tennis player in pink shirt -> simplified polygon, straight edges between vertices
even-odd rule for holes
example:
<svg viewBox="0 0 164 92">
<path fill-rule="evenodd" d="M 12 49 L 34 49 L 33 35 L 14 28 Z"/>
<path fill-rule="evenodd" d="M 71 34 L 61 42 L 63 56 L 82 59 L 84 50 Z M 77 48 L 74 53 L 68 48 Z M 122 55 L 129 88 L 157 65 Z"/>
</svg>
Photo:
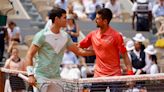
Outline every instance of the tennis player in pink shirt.
<svg viewBox="0 0 164 92">
<path fill-rule="evenodd" d="M 104 8 L 100 10 L 99 10 L 96 15 L 96 23 L 98 28 L 99 26 L 99 29 L 97 29 L 91 32 L 87 35 L 85 39 L 80 42 L 80 47 L 83 48 L 87 48 L 91 46 L 92 46 L 94 51 L 95 51 L 96 56 L 96 60 L 94 73 L 94 77 L 102 77 L 115 76 L 119 76 L 121 75 L 120 58 L 120 54 L 121 54 L 124 60 L 124 62 L 127 68 L 127 74 L 129 75 L 133 75 L 132 66 L 129 60 L 126 49 L 124 45 L 123 39 L 121 34 L 114 29 L 110 26 L 109 25 L 110 22 L 112 18 L 112 13 L 110 9 Z"/>
</svg>

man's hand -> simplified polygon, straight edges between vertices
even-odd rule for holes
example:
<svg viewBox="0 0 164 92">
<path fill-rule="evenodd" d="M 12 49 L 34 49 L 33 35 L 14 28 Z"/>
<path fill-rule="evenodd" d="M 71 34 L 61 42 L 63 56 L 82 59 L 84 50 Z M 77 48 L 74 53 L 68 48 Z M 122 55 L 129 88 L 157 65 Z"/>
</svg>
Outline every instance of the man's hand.
<svg viewBox="0 0 164 92">
<path fill-rule="evenodd" d="M 134 72 L 132 70 L 128 70 L 127 73 L 127 75 L 134 75 Z"/>
<path fill-rule="evenodd" d="M 32 75 L 28 77 L 28 83 L 31 85 L 35 86 L 36 84 L 36 80 L 34 76 Z"/>
</svg>

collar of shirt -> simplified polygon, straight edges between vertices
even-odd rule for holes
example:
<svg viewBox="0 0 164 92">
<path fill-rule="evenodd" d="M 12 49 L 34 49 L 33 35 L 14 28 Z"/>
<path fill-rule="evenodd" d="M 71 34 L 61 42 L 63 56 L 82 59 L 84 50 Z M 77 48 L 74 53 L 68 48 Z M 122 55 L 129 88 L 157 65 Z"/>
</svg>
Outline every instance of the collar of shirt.
<svg viewBox="0 0 164 92">
<path fill-rule="evenodd" d="M 99 28 L 97 35 L 97 37 L 103 38 L 101 37 L 106 36 L 107 36 L 111 35 L 112 29 L 111 27 L 107 27 L 109 28 L 103 33 L 102 34 L 100 29 Z"/>
</svg>

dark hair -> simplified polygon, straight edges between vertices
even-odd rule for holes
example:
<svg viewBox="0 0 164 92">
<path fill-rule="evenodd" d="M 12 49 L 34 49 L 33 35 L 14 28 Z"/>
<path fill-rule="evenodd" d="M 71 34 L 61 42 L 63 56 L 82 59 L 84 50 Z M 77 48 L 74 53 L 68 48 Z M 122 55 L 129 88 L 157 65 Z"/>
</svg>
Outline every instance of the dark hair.
<svg viewBox="0 0 164 92">
<path fill-rule="evenodd" d="M 12 21 L 10 21 L 9 24 L 9 26 L 13 25 L 16 26 L 16 23 Z"/>
<path fill-rule="evenodd" d="M 63 15 L 61 14 L 66 14 L 66 11 L 64 9 L 56 7 L 54 7 L 49 13 L 49 19 L 53 20 L 52 21 L 53 24 L 56 16 L 57 17 L 59 18 Z"/>
<path fill-rule="evenodd" d="M 155 55 L 151 55 L 151 58 L 153 62 L 155 62 L 156 65 L 157 63 L 157 56 Z"/>
<path fill-rule="evenodd" d="M 97 14 L 101 15 L 102 19 L 107 19 L 107 20 L 109 24 L 111 20 L 113 16 L 113 15 L 110 9 L 106 8 L 102 8 L 104 9 L 100 9 L 97 13 Z"/>
</svg>

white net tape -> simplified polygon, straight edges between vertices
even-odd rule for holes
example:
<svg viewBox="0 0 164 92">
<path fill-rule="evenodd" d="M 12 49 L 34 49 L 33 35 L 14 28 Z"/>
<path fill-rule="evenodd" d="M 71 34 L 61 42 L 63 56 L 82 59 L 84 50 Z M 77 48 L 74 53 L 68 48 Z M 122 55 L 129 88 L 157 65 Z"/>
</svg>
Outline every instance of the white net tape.
<svg viewBox="0 0 164 92">
<path fill-rule="evenodd" d="M 76 79 L 62 79 L 63 82 L 82 83 L 87 83 L 102 82 L 116 82 L 131 81 L 135 81 L 150 80 L 164 80 L 164 73 L 159 73 L 157 74 L 150 74 L 136 75 L 120 76 L 103 77 L 96 78 L 92 78 Z M 25 74 L 27 74 L 26 71 L 11 70 L 11 69 L 2 68 L 0 69 L 2 72 L 9 73 L 15 73 L 19 74 L 19 73 L 27 75 Z M 52 82 L 50 81 L 47 81 L 47 83 L 52 83 L 54 81 L 56 80 L 52 80 Z"/>
<path fill-rule="evenodd" d="M 0 71 L 7 73 L 12 73 L 19 74 L 19 73 L 27 75 L 27 72 L 25 71 L 14 70 L 5 68 L 0 68 Z"/>
<path fill-rule="evenodd" d="M 117 84 L 117 88 L 122 90 L 127 90 L 129 87 L 130 86 L 126 84 L 129 83 L 134 83 L 134 87 L 141 86 L 146 87 L 148 91 L 149 92 L 157 92 L 156 89 L 159 92 L 164 92 L 164 87 L 163 89 L 164 83 L 164 73 L 160 73 L 158 74 L 152 74 L 154 75 L 148 74 L 138 75 L 120 76 L 103 77 L 97 78 L 93 78 L 75 79 L 70 80 L 66 79 L 62 79 L 54 80 L 44 81 L 44 84 L 50 84 L 54 83 L 55 84 L 59 84 L 60 86 L 64 91 L 61 92 L 84 92 L 82 91 L 86 88 L 85 87 L 90 89 L 91 90 L 99 90 L 97 91 L 90 91 L 93 92 L 98 92 L 101 90 L 107 89 L 105 88 L 109 86 L 111 87 L 111 82 L 112 83 L 120 83 L 118 84 Z M 1 68 L 0 71 L 7 73 L 17 73 L 19 76 L 20 72 L 22 74 L 28 74 L 24 71 L 20 71 L 14 70 L 9 69 Z M 26 76 L 20 75 L 19 78 L 20 76 L 23 80 L 25 78 L 26 80 Z M 104 92 L 104 91 L 100 91 L 102 92 Z M 98 84 L 99 86 L 96 85 Z M 111 89 L 113 88 L 109 88 Z M 121 91 L 123 92 L 125 91 Z"/>
</svg>

